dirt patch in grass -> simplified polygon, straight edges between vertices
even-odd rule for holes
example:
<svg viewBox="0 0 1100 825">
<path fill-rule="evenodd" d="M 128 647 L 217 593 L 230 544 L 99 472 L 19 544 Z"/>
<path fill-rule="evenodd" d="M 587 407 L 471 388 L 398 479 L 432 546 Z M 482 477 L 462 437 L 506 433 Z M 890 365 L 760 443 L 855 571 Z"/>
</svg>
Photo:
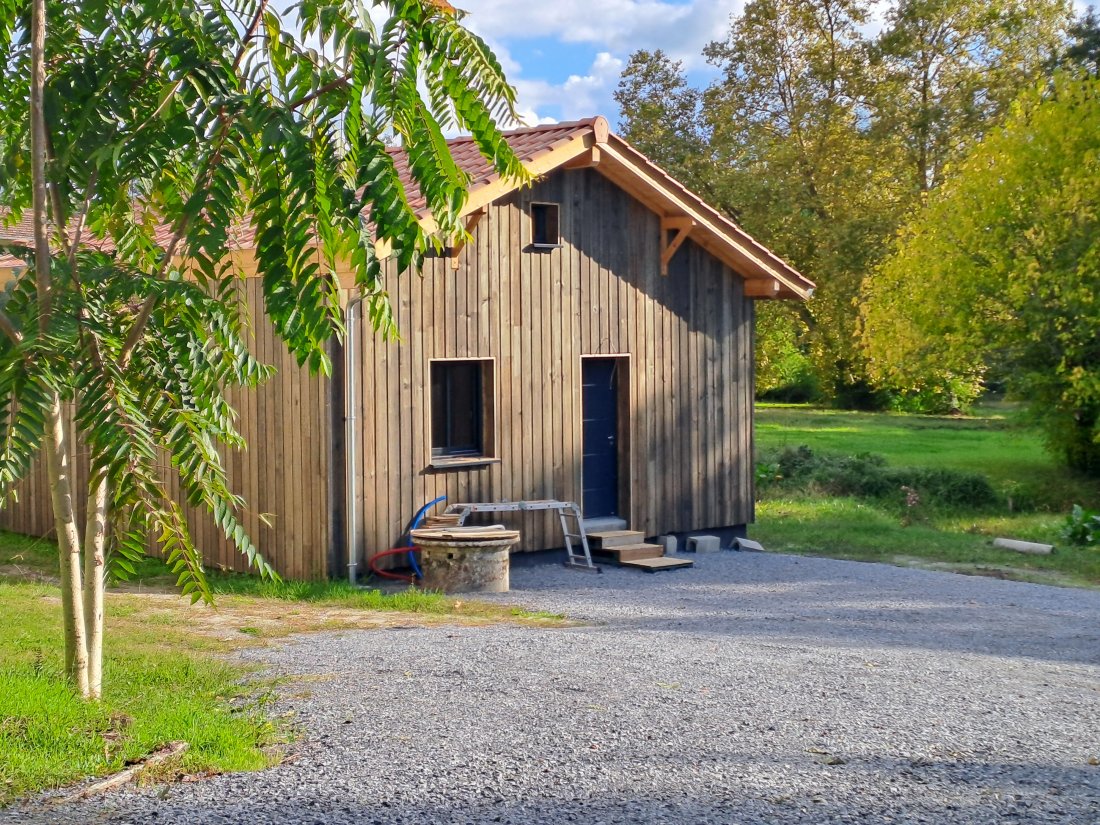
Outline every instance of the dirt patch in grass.
<svg viewBox="0 0 1100 825">
<path fill-rule="evenodd" d="M 903 566 L 936 571 L 956 573 L 1012 581 L 1017 581 L 1064 587 L 1076 587 L 1088 589 L 1100 589 L 1100 585 L 1091 584 L 1074 577 L 1052 570 L 1023 569 L 1016 567 L 985 564 L 952 563 L 948 562 L 934 562 L 907 556 L 894 556 L 892 563 Z"/>
<path fill-rule="evenodd" d="M 457 599 L 450 604 L 451 612 L 427 614 L 395 611 L 367 610 L 328 604 L 229 596 L 218 597 L 214 606 L 199 603 L 192 606 L 188 600 L 171 593 L 136 593 L 118 592 L 109 594 L 109 613 L 115 613 L 114 606 L 120 607 L 123 613 L 141 612 L 146 622 L 185 623 L 192 632 L 236 646 L 242 646 L 299 633 L 341 630 L 373 630 L 400 627 L 430 627 L 451 624 L 474 626 L 506 622 L 529 626 L 560 627 L 574 624 L 559 617 L 525 613 L 511 608 Z"/>
</svg>

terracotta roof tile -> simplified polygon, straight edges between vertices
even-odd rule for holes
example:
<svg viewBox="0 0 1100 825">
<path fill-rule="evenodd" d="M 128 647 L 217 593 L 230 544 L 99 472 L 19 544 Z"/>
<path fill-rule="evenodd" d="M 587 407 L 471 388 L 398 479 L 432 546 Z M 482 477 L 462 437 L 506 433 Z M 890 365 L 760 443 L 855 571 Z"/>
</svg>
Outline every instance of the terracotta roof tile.
<svg viewBox="0 0 1100 825">
<path fill-rule="evenodd" d="M 592 128 L 595 118 L 585 120 L 517 129 L 505 133 L 505 137 L 522 162 L 527 163 L 553 149 L 561 142 L 566 142 Z M 457 165 L 470 177 L 470 189 L 476 189 L 495 180 L 499 177 L 488 161 L 480 153 L 476 143 L 471 137 L 459 137 L 447 141 Z M 394 147 L 390 152 L 413 209 L 421 216 L 427 211 L 427 203 L 412 177 L 408 163 L 407 153 L 401 147 Z M 0 211 L 0 243 L 33 246 L 33 228 L 29 214 L 24 214 L 21 221 L 13 226 L 2 226 L 4 215 Z M 250 227 L 237 231 L 233 245 L 238 248 L 251 248 L 254 244 L 253 232 Z M 166 224 L 157 229 L 156 239 L 163 247 L 171 239 L 171 228 Z"/>
<path fill-rule="evenodd" d="M 24 246 L 33 246 L 33 226 L 30 215 L 25 213 L 20 222 L 11 227 L 3 225 L 7 215 L 7 210 L 0 210 L 0 237 L 4 242 Z"/>
<path fill-rule="evenodd" d="M 506 140 L 522 162 L 528 163 L 591 129 L 596 117 L 583 120 L 517 129 L 505 133 Z M 469 137 L 461 137 L 448 140 L 448 146 L 457 164 L 470 178 L 469 189 L 474 190 L 499 178 L 491 165 L 481 154 L 475 141 Z M 413 180 L 408 167 L 407 155 L 403 149 L 394 147 L 391 152 L 412 208 L 420 215 L 428 210 L 426 200 Z"/>
</svg>

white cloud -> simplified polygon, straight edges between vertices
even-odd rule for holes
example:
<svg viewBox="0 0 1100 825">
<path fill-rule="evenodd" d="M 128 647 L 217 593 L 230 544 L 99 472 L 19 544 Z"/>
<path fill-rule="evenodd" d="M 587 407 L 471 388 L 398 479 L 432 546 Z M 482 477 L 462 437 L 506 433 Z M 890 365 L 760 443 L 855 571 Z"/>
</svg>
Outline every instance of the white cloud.
<svg viewBox="0 0 1100 825">
<path fill-rule="evenodd" d="M 495 40 L 519 40 L 538 37 L 557 38 L 565 42 L 594 44 L 621 58 L 636 50 L 660 48 L 689 66 L 702 64 L 701 51 L 706 42 L 721 37 L 726 31 L 731 14 L 740 13 L 744 0 L 696 0 L 686 3 L 675 3 L 658 0 L 558 0 L 550 3 L 524 4 L 518 12 L 515 0 L 466 0 L 461 4 L 470 14 L 465 23 L 485 37 Z"/>
<path fill-rule="evenodd" d="M 506 73 L 519 92 L 519 106 L 528 124 L 547 122 L 546 112 L 553 111 L 567 120 L 601 114 L 614 116 L 618 109 L 612 96 L 620 74 L 630 54 L 638 49 L 662 50 L 690 70 L 705 66 L 701 51 L 708 42 L 725 36 L 731 15 L 740 12 L 744 0 L 694 0 L 685 4 L 656 0 L 561 0 L 522 6 L 518 11 L 514 0 L 466 0 L 460 4 L 471 14 L 463 22 L 487 40 L 501 61 Z M 556 39 L 566 43 L 593 44 L 599 51 L 591 66 L 582 74 L 571 75 L 563 82 L 553 83 L 524 74 L 522 52 L 524 41 L 539 38 Z"/>
<path fill-rule="evenodd" d="M 533 114 L 551 107 L 560 112 L 563 120 L 572 120 L 609 112 L 610 93 L 614 89 L 624 65 L 623 60 L 605 52 L 599 52 L 587 73 L 570 75 L 563 83 L 553 84 L 543 80 L 535 80 L 519 77 L 514 79 L 521 105 L 528 113 Z M 546 117 L 536 118 L 531 119 L 524 117 L 528 124 L 547 121 Z"/>
</svg>

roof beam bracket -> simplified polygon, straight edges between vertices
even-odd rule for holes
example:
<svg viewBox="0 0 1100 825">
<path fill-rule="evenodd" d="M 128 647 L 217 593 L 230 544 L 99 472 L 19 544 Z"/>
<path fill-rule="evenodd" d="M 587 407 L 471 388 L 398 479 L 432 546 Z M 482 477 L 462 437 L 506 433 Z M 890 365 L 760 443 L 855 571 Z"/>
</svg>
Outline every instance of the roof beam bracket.
<svg viewBox="0 0 1100 825">
<path fill-rule="evenodd" d="M 564 169 L 580 169 L 593 167 L 598 165 L 601 160 L 601 153 L 599 144 L 595 144 L 571 160 L 567 161 L 564 165 Z"/>
<path fill-rule="evenodd" d="M 688 216 L 662 216 L 660 233 L 661 245 L 661 276 L 667 276 L 671 259 L 675 253 L 687 238 L 692 228 L 696 226 L 695 220 Z M 669 233 L 675 233 L 671 238 Z"/>
</svg>

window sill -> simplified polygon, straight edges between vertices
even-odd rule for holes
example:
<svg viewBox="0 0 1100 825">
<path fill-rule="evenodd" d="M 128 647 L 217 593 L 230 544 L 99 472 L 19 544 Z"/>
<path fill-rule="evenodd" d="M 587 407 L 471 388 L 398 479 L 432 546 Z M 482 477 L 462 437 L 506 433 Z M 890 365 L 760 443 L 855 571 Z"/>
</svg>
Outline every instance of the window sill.
<svg viewBox="0 0 1100 825">
<path fill-rule="evenodd" d="M 501 463 L 501 458 L 478 456 L 470 456 L 472 457 L 434 458 L 430 461 L 429 468 L 443 470 L 450 469 L 469 469 Z"/>
<path fill-rule="evenodd" d="M 534 243 L 530 244 L 530 249 L 534 251 L 548 251 L 556 249 L 560 249 L 564 247 L 564 244 L 560 243 Z"/>
</svg>

